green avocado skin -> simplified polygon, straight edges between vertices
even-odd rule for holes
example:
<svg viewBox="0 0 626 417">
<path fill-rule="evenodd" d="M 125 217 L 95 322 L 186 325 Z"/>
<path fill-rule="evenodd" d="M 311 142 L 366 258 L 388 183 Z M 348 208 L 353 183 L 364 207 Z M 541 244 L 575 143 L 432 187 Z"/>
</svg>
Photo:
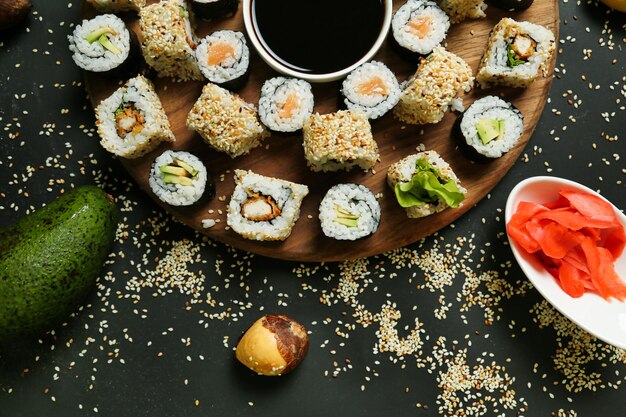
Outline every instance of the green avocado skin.
<svg viewBox="0 0 626 417">
<path fill-rule="evenodd" d="M 110 251 L 115 235 L 117 224 L 117 211 L 109 196 L 96 186 L 81 186 L 62 196 L 46 206 L 23 218 L 0 232 L 0 341 L 17 337 L 30 336 L 49 329 L 63 320 L 81 303 L 93 288 L 99 272 Z"/>
</svg>

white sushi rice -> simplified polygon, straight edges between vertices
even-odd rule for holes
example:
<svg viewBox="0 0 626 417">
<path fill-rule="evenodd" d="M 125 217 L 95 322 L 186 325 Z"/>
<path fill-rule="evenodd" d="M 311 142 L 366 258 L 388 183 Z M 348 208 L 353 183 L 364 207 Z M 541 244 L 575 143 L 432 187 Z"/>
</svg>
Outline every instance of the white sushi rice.
<svg viewBox="0 0 626 417">
<path fill-rule="evenodd" d="M 319 217 L 322 229 L 325 235 L 332 238 L 340 240 L 355 240 L 373 234 L 377 229 L 380 222 L 381 211 L 380 206 L 373 193 L 366 187 L 362 185 L 352 184 L 339 184 L 330 188 L 322 200 L 319 207 Z M 337 221 L 337 207 L 358 217 L 355 227 L 350 227 Z"/>
<path fill-rule="evenodd" d="M 249 61 L 249 49 L 246 43 L 245 36 L 240 32 L 229 30 L 223 30 L 212 33 L 201 40 L 195 52 L 199 67 L 201 72 L 209 81 L 220 84 L 242 77 L 248 71 Z M 218 65 L 209 65 L 210 54 L 211 46 L 215 44 L 222 44 L 224 43 L 230 45 L 233 50 L 233 55 L 224 60 Z"/>
<path fill-rule="evenodd" d="M 174 206 L 186 206 L 191 205 L 198 201 L 204 192 L 207 180 L 206 166 L 195 156 L 187 152 L 166 150 L 163 154 L 156 158 L 152 166 L 149 179 L 149 184 L 152 191 L 161 201 Z M 160 171 L 160 167 L 173 163 L 175 159 L 180 160 L 198 170 L 197 176 L 192 177 L 193 185 L 188 186 L 179 184 L 165 183 L 163 179 L 164 174 Z"/>
<path fill-rule="evenodd" d="M 307 82 L 299 79 L 280 77 L 276 77 L 268 80 L 263 84 L 259 101 L 259 115 L 262 123 L 272 130 L 282 132 L 294 132 L 302 129 L 304 122 L 311 116 L 314 106 L 314 98 L 311 85 Z M 290 96 L 295 97 L 297 102 L 296 110 L 288 117 L 281 117 L 281 107 L 286 103 Z"/>
<path fill-rule="evenodd" d="M 473 148 L 480 154 L 488 158 L 498 158 L 513 148 L 523 133 L 523 117 L 520 111 L 516 109 L 509 103 L 495 96 L 487 96 L 474 102 L 463 114 L 460 127 L 463 135 L 467 144 Z M 504 130 L 503 137 L 493 140 L 485 144 L 481 141 L 477 131 L 477 124 L 480 119 L 491 119 L 504 121 Z"/>
<path fill-rule="evenodd" d="M 101 102 L 96 108 L 96 123 L 101 140 L 101 145 L 108 151 L 116 155 L 126 158 L 137 158 L 149 152 L 155 148 L 162 142 L 174 142 L 175 138 L 171 130 L 169 121 L 164 111 L 158 96 L 155 91 L 152 83 L 141 75 L 129 80 L 126 84 L 115 91 L 112 95 Z M 123 138 L 119 137 L 117 131 L 115 112 L 122 103 L 132 104 L 144 117 L 143 129 L 137 133 L 130 132 Z"/>
<path fill-rule="evenodd" d="M 369 119 L 376 119 L 384 115 L 398 103 L 401 95 L 401 91 L 400 86 L 394 74 L 383 62 L 373 61 L 364 64 L 353 70 L 343 82 L 341 91 L 344 97 L 344 102 L 348 109 L 353 110 L 360 110 L 364 112 Z M 376 91 L 371 94 L 366 94 L 360 91 L 360 86 L 368 83 L 374 80 L 380 82 L 384 85 L 384 91 Z"/>
<path fill-rule="evenodd" d="M 72 34 L 68 38 L 70 43 L 69 48 L 73 54 L 72 57 L 75 63 L 81 68 L 88 71 L 97 72 L 105 72 L 117 67 L 123 63 L 128 57 L 130 50 L 130 35 L 123 20 L 112 14 L 103 14 L 89 20 L 85 20 L 79 25 L 77 25 Z M 106 35 L 112 44 L 119 49 L 120 53 L 115 53 L 105 48 L 97 39 L 91 43 L 86 39 L 90 34 L 99 29 L 107 27 L 112 28 L 115 33 Z"/>
<path fill-rule="evenodd" d="M 397 10 L 392 19 L 392 30 L 394 38 L 399 45 L 413 52 L 425 55 L 431 53 L 434 48 L 442 43 L 446 36 L 450 26 L 450 22 L 447 15 L 434 1 L 426 0 L 409 0 Z M 409 22 L 413 21 L 420 18 L 427 18 L 431 23 L 427 37 L 421 38 L 410 31 Z"/>
<path fill-rule="evenodd" d="M 248 239 L 262 241 L 273 241 L 286 239 L 291 233 L 292 228 L 299 217 L 301 203 L 304 197 L 308 194 L 309 190 L 307 186 L 280 179 L 263 176 L 249 171 L 235 170 L 235 187 L 228 206 L 227 223 L 235 232 Z M 252 221 L 242 215 L 242 206 L 253 193 L 258 193 L 272 198 L 281 209 L 281 215 L 269 221 Z"/>
</svg>

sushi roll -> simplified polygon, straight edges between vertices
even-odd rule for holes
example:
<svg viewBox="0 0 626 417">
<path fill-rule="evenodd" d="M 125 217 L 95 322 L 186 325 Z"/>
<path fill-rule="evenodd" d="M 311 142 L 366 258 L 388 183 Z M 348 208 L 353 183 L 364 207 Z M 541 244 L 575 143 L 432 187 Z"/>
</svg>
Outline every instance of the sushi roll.
<svg viewBox="0 0 626 417">
<path fill-rule="evenodd" d="M 197 157 L 187 152 L 168 150 L 155 159 L 150 172 L 149 183 L 152 192 L 162 201 L 170 205 L 177 206 L 188 206 L 197 202 L 205 192 L 205 187 L 208 188 L 208 193 L 213 197 L 215 193 L 215 189 L 212 177 L 208 187 L 206 187 L 208 176 L 205 166 Z"/>
<path fill-rule="evenodd" d="M 491 32 L 486 50 L 480 62 L 476 79 L 482 88 L 488 88 L 499 85 L 526 88 L 536 79 L 541 76 L 547 76 L 549 62 L 554 52 L 556 45 L 554 35 L 551 30 L 542 26 L 527 22 L 518 22 L 509 18 L 503 18 L 494 28 Z"/>
<path fill-rule="evenodd" d="M 437 47 L 429 57 L 420 59 L 420 64 L 416 72 L 406 83 L 398 103 L 394 110 L 394 115 L 404 123 L 415 124 L 421 124 L 438 123 L 443 117 L 446 111 L 457 102 L 456 97 L 460 91 L 469 91 L 473 84 L 474 79 L 471 68 L 464 60 L 441 47 Z"/>
<path fill-rule="evenodd" d="M 374 61 L 364 64 L 353 70 L 343 82 L 341 92 L 344 97 L 344 103 L 349 110 L 360 110 L 364 112 L 369 119 L 376 119 L 381 117 L 394 107 L 397 103 L 400 97 L 401 91 L 400 86 L 395 76 L 387 66 L 381 62 Z"/>
<path fill-rule="evenodd" d="M 191 0 L 191 4 L 194 12 L 199 18 L 209 20 L 222 17 L 226 17 L 234 15 L 238 8 L 239 4 L 239 0 Z"/>
<path fill-rule="evenodd" d="M 461 206 L 467 192 L 461 185 L 459 180 L 447 162 L 435 151 L 424 151 L 406 157 L 390 166 L 387 175 L 387 183 L 393 189 L 399 205 L 404 208 L 408 218 L 419 218 L 431 215 L 449 208 L 456 208 Z"/>
<path fill-rule="evenodd" d="M 115 13 L 129 11 L 139 11 L 146 4 L 146 0 L 86 0 L 86 2 L 90 4 L 97 10 L 101 12 L 111 13 Z"/>
<path fill-rule="evenodd" d="M 205 77 L 211 82 L 228 89 L 234 90 L 242 87 L 247 78 L 249 63 L 249 50 L 243 33 L 229 30 L 221 30 L 211 34 L 201 40 L 196 50 L 196 56 L 200 70 Z"/>
<path fill-rule="evenodd" d="M 319 217 L 323 233 L 328 237 L 340 240 L 356 240 L 373 234 L 379 226 L 381 213 L 380 206 L 373 193 L 366 186 L 354 184 L 340 184 L 330 188 L 322 200 L 319 209 Z"/>
<path fill-rule="evenodd" d="M 74 61 L 80 68 L 95 73 L 106 74 L 117 77 L 126 77 L 133 71 L 135 71 L 141 56 L 138 41 L 135 33 L 127 28 L 123 20 L 112 14 L 103 14 L 89 20 L 85 20 L 73 30 L 72 35 L 68 37 L 70 43 L 69 47 Z"/>
<path fill-rule="evenodd" d="M 439 46 L 446 37 L 450 24 L 449 18 L 446 14 L 434 1 L 428 0 L 409 0 L 397 10 L 392 19 L 392 28 L 393 38 L 398 45 L 414 53 L 422 55 L 427 55 L 431 53 L 435 47 Z"/>
<path fill-rule="evenodd" d="M 218 151 L 226 153 L 233 158 L 247 153 L 253 148 L 259 146 L 264 139 L 271 135 L 260 122 L 255 107 L 239 97 L 216 85 L 210 83 L 203 87 L 201 95 L 194 105 L 187 117 L 186 124 L 188 128 L 200 134 L 206 143 Z"/>
<path fill-rule="evenodd" d="M 438 2 L 441 7 L 449 17 L 451 23 L 458 23 L 469 18 L 473 19 L 484 18 L 486 17 L 485 11 L 487 6 L 483 0 L 439 0 Z M 511 0 L 514 1 L 518 0 Z"/>
<path fill-rule="evenodd" d="M 459 117 L 455 126 L 454 133 L 460 148 L 472 159 L 478 162 L 486 162 L 500 157 L 514 147 L 523 132 L 523 114 L 510 103 L 495 96 L 487 96 L 476 101 Z"/>
<path fill-rule="evenodd" d="M 335 113 L 322 115 L 315 113 L 306 121 L 303 127 L 303 133 L 304 139 L 303 144 L 305 157 L 311 170 L 324 172 L 342 170 L 349 170 L 357 165 L 364 170 L 370 170 L 380 158 L 377 144 L 373 137 L 370 124 L 365 114 L 360 111 L 339 111 Z"/>
<path fill-rule="evenodd" d="M 312 89 L 310 84 L 304 80 L 281 77 L 276 77 L 265 81 L 262 87 L 259 102 L 259 113 L 261 121 L 271 130 L 281 132 L 294 132 L 302 129 L 304 122 L 311 116 L 314 106 L 314 99 Z"/>
<path fill-rule="evenodd" d="M 129 80 L 109 97 L 103 100 L 95 109 L 96 117 L 96 124 L 101 140 L 101 145 L 108 151 L 116 155 L 129 159 L 140 157 L 153 150 L 162 142 L 175 142 L 175 137 L 171 130 L 169 121 L 151 82 L 140 75 Z"/>
<path fill-rule="evenodd" d="M 262 241 L 283 241 L 291 234 L 292 229 L 299 217 L 301 203 L 309 191 L 307 186 L 280 179 L 263 176 L 246 170 L 235 170 L 235 187 L 227 209 L 227 224 L 237 233 L 247 239 Z"/>
<path fill-rule="evenodd" d="M 489 4 L 500 9 L 508 11 L 520 11 L 528 9 L 533 3 L 533 0 L 488 0 Z"/>
<path fill-rule="evenodd" d="M 194 24 L 193 15 L 186 0 L 163 0 L 140 9 L 140 27 L 143 38 L 142 51 L 146 63 L 155 70 L 159 77 L 170 77 L 177 81 L 202 80 L 203 76 L 196 61 L 195 52 L 197 41 L 193 30 Z"/>
</svg>

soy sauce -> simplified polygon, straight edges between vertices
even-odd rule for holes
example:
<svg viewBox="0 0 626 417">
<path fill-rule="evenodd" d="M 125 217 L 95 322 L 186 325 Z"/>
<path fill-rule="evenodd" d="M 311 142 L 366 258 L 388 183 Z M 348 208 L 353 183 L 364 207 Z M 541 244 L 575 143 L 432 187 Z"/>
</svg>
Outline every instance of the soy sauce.
<svg viewBox="0 0 626 417">
<path fill-rule="evenodd" d="M 384 17 L 384 0 L 253 0 L 251 4 L 253 21 L 256 32 L 267 52 L 286 66 L 295 70 L 312 74 L 323 74 L 337 71 L 353 64 L 363 57 L 375 42 L 381 31 Z"/>
</svg>

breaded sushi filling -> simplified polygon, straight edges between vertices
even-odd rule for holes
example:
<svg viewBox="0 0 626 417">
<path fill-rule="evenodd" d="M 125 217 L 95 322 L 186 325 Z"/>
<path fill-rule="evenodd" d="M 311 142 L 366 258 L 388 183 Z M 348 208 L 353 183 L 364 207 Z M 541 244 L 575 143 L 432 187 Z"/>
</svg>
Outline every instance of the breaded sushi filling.
<svg viewBox="0 0 626 417">
<path fill-rule="evenodd" d="M 276 201 L 270 196 L 264 195 L 258 192 L 250 192 L 248 198 L 241 206 L 241 212 L 242 216 L 251 221 L 269 221 L 281 215 L 282 211 Z"/>
<path fill-rule="evenodd" d="M 145 118 L 143 114 L 131 104 L 127 106 L 123 104 L 116 110 L 115 115 L 116 130 L 119 137 L 125 139 L 128 134 L 131 133 L 135 135 L 139 134 L 144 128 Z"/>
</svg>

